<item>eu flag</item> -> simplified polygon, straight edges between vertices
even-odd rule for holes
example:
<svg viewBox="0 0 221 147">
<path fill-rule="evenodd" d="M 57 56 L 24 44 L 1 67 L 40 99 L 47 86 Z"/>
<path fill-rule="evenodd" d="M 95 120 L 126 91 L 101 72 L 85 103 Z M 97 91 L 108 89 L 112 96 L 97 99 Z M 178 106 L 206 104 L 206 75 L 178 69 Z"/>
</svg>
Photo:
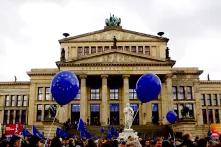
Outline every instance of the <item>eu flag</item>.
<svg viewBox="0 0 221 147">
<path fill-rule="evenodd" d="M 66 132 L 62 129 L 61 128 L 57 128 L 56 133 L 56 135 L 60 138 L 68 138 L 68 133 Z"/>
<path fill-rule="evenodd" d="M 38 129 L 33 125 L 32 127 L 32 131 L 33 135 L 41 139 L 45 138 L 43 137 L 45 136 L 41 133 L 40 133 Z"/>
</svg>

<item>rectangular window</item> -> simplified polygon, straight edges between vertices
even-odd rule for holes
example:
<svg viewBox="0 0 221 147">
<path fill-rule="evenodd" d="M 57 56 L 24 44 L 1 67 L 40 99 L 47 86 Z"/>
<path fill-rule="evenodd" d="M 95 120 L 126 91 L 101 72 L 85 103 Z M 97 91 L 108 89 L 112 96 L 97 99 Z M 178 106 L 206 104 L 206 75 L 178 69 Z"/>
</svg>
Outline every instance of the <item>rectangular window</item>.
<svg viewBox="0 0 221 147">
<path fill-rule="evenodd" d="M 136 90 L 134 89 L 129 89 L 129 99 L 137 99 L 137 97 Z"/>
<path fill-rule="evenodd" d="M 28 106 L 28 96 L 24 95 L 23 98 L 23 106 L 26 106 L 24 107 Z"/>
<path fill-rule="evenodd" d="M 215 123 L 220 123 L 219 114 L 219 109 L 215 109 Z"/>
<path fill-rule="evenodd" d="M 158 104 L 152 104 L 152 112 L 157 112 L 158 110 Z"/>
<path fill-rule="evenodd" d="M 99 100 L 100 98 L 100 93 L 99 89 L 91 89 L 90 99 L 93 100 Z"/>
<path fill-rule="evenodd" d="M 118 51 L 119 50 L 123 50 L 123 46 L 117 46 Z"/>
<path fill-rule="evenodd" d="M 11 106 L 16 106 L 17 100 L 17 98 L 14 94 L 12 97 L 12 101 Z"/>
<path fill-rule="evenodd" d="M 11 104 L 11 100 L 10 102 L 11 99 L 9 95 L 6 95 L 5 98 L 5 106 L 10 106 Z"/>
<path fill-rule="evenodd" d="M 119 104 L 113 103 L 115 104 L 110 104 L 110 112 L 119 112 Z"/>
<path fill-rule="evenodd" d="M 42 101 L 43 99 L 43 87 L 38 87 L 38 94 L 37 99 L 38 101 Z"/>
<path fill-rule="evenodd" d="M 136 53 L 136 46 L 132 46 L 131 48 L 131 52 Z"/>
<path fill-rule="evenodd" d="M 84 48 L 84 55 L 88 55 L 89 53 L 89 47 L 87 46 L 85 47 Z"/>
<path fill-rule="evenodd" d="M 173 98 L 174 100 L 177 99 L 178 94 L 177 91 L 177 86 L 172 86 L 173 94 Z"/>
<path fill-rule="evenodd" d="M 106 51 L 110 49 L 109 46 L 105 46 L 104 49 L 104 51 Z"/>
<path fill-rule="evenodd" d="M 213 116 L 213 110 L 212 109 L 208 109 L 208 113 L 209 123 L 214 123 Z"/>
<path fill-rule="evenodd" d="M 139 104 L 132 103 L 131 102 L 130 107 L 132 107 L 133 111 L 136 112 L 139 108 Z"/>
<path fill-rule="evenodd" d="M 79 50 L 77 50 L 78 52 L 78 56 L 82 56 L 83 54 L 83 48 L 81 47 L 76 48 Z"/>
<path fill-rule="evenodd" d="M 221 94 L 219 94 L 220 105 L 221 107 Z"/>
<path fill-rule="evenodd" d="M 205 94 L 201 94 L 201 104 L 202 106 L 206 106 L 206 101 Z"/>
<path fill-rule="evenodd" d="M 51 106 L 47 104 L 45 105 L 44 106 L 44 120 L 49 121 L 53 119 L 53 117 L 50 112 L 51 107 L 50 109 Z"/>
<path fill-rule="evenodd" d="M 187 106 L 185 107 L 189 108 L 189 113 L 188 111 L 187 117 L 192 118 L 194 118 L 194 108 L 192 103 L 189 103 L 185 105 Z"/>
<path fill-rule="evenodd" d="M 202 109 L 203 121 L 204 124 L 207 124 L 207 113 L 206 109 Z"/>
<path fill-rule="evenodd" d="M 23 97 L 20 95 L 18 95 L 17 100 L 17 105 L 18 107 L 22 106 Z"/>
<path fill-rule="evenodd" d="M 143 54 L 143 46 L 138 46 L 138 54 Z"/>
<path fill-rule="evenodd" d="M 175 104 L 173 106 L 174 111 L 177 115 L 178 119 L 179 117 L 179 116 L 178 113 L 179 115 L 178 110 L 178 106 L 179 105 Z"/>
<path fill-rule="evenodd" d="M 90 107 L 91 112 L 100 112 L 100 105 L 98 104 L 91 104 Z"/>
<path fill-rule="evenodd" d="M 213 104 L 214 106 L 218 106 L 218 99 L 217 94 L 213 94 Z"/>
<path fill-rule="evenodd" d="M 182 111 L 184 107 L 184 104 L 179 104 L 178 107 L 178 115 L 180 119 L 184 117 L 182 114 L 183 114 Z"/>
<path fill-rule="evenodd" d="M 38 104 L 37 107 L 37 114 L 36 119 L 37 121 L 41 121 L 42 119 L 43 105 L 42 104 Z"/>
<path fill-rule="evenodd" d="M 2 123 L 7 124 L 8 116 L 8 110 L 4 110 L 4 122 Z"/>
<path fill-rule="evenodd" d="M 14 110 L 10 110 L 9 121 L 10 124 L 12 124 L 14 119 Z"/>
<path fill-rule="evenodd" d="M 78 94 L 77 94 L 75 99 L 79 100 L 80 98 L 80 88 L 78 91 Z"/>
<path fill-rule="evenodd" d="M 186 89 L 186 99 L 190 100 L 193 99 L 192 94 L 192 87 L 191 86 L 187 86 Z"/>
<path fill-rule="evenodd" d="M 26 110 L 22 110 L 21 118 L 21 122 L 22 124 L 26 124 Z"/>
<path fill-rule="evenodd" d="M 179 100 L 183 100 L 185 96 L 185 93 L 184 86 L 179 86 L 178 93 L 178 98 Z"/>
<path fill-rule="evenodd" d="M 212 103 L 211 94 L 207 94 L 207 104 L 208 106 L 212 106 Z"/>
<path fill-rule="evenodd" d="M 130 51 L 130 46 L 125 46 L 124 49 L 126 51 Z"/>
<path fill-rule="evenodd" d="M 72 112 L 80 112 L 80 105 L 78 104 L 73 104 L 72 107 Z"/>
<path fill-rule="evenodd" d="M 16 112 L 15 119 L 15 123 L 19 123 L 20 113 L 20 111 L 18 110 L 14 111 Z"/>
<path fill-rule="evenodd" d="M 47 101 L 51 100 L 50 93 L 50 87 L 45 87 L 45 100 Z"/>
<path fill-rule="evenodd" d="M 145 50 L 144 53 L 149 56 L 150 56 L 150 46 L 145 46 Z"/>
<path fill-rule="evenodd" d="M 103 51 L 103 47 L 102 46 L 98 46 L 98 53 L 102 52 Z"/>
<path fill-rule="evenodd" d="M 113 100 L 118 100 L 119 98 L 119 90 L 117 89 L 110 89 L 110 99 Z"/>
<path fill-rule="evenodd" d="M 91 54 L 96 53 L 96 46 L 92 46 L 91 49 Z"/>
</svg>

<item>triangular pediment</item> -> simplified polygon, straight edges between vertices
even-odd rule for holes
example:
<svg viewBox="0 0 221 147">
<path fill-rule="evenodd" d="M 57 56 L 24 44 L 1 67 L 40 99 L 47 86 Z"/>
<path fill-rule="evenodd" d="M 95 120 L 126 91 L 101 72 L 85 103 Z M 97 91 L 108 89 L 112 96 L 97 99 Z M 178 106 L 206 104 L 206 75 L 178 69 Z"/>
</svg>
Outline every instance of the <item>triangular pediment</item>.
<svg viewBox="0 0 221 147">
<path fill-rule="evenodd" d="M 155 59 L 150 57 L 146 57 L 143 55 L 135 55 L 128 53 L 121 51 L 123 52 L 117 51 L 110 51 L 110 52 L 99 54 L 86 56 L 73 61 L 69 61 L 69 63 L 77 63 L 75 64 L 84 63 L 121 63 L 119 64 L 124 63 L 159 63 L 166 62 L 163 60 Z"/>
<path fill-rule="evenodd" d="M 88 41 L 112 41 L 114 36 L 116 37 L 118 41 L 135 41 L 139 40 L 140 41 L 168 41 L 168 39 L 167 38 L 151 35 L 137 32 L 123 29 L 118 29 L 114 28 L 112 29 L 105 29 L 92 32 L 75 36 L 71 37 L 69 37 L 59 40 L 60 43 L 67 42 L 71 42 Z"/>
</svg>

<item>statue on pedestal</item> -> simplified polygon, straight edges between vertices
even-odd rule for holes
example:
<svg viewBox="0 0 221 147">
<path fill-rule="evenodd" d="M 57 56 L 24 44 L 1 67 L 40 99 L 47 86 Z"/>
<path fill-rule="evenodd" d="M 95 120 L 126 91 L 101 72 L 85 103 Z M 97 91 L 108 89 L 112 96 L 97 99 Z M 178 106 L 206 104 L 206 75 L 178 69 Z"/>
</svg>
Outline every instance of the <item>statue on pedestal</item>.
<svg viewBox="0 0 221 147">
<path fill-rule="evenodd" d="M 125 122 L 125 129 L 131 129 L 132 124 L 133 122 L 134 112 L 132 108 L 132 106 L 131 108 L 129 103 L 128 102 L 125 108 L 124 108 Z"/>
<path fill-rule="evenodd" d="M 138 137 L 137 132 L 136 132 L 131 128 L 134 118 L 134 111 L 132 107 L 131 107 L 129 103 L 127 103 L 125 108 L 124 109 L 125 122 L 124 129 L 122 133 L 119 133 L 118 141 L 119 140 L 121 140 L 122 139 L 126 141 L 129 137 L 131 137 L 135 139 L 136 140 L 138 140 Z"/>
</svg>

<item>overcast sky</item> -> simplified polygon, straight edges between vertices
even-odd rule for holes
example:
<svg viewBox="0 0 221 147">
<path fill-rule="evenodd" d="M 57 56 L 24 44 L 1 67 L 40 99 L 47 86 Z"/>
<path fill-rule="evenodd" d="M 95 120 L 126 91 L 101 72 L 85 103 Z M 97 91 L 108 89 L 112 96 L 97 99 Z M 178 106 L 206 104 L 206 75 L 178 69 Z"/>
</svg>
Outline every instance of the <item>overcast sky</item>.
<svg viewBox="0 0 221 147">
<path fill-rule="evenodd" d="M 204 71 L 200 78 L 204 80 L 209 72 L 211 80 L 221 80 L 221 14 L 221 0 L 0 0 L 0 81 L 13 81 L 16 74 L 18 80 L 30 80 L 26 73 L 33 68 L 56 68 L 55 61 L 58 61 L 60 57 L 60 48 L 58 40 L 63 38 L 62 33 L 67 32 L 72 36 L 97 30 L 103 29 L 105 20 L 111 13 L 121 18 L 123 28 L 130 30 L 155 35 L 160 31 L 166 32 L 164 36 L 170 39 L 168 45 L 170 49 L 170 54 L 173 60 L 176 60 L 176 67 L 198 67 Z"/>
</svg>

